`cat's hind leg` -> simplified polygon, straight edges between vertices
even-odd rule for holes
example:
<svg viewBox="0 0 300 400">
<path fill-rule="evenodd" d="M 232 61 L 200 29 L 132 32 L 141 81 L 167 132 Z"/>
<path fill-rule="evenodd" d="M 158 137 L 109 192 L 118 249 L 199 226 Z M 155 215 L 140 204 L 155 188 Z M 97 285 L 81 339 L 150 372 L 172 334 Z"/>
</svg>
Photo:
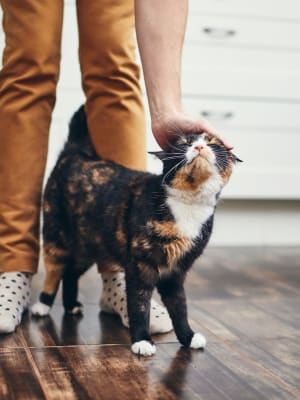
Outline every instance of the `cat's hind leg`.
<svg viewBox="0 0 300 400">
<path fill-rule="evenodd" d="M 74 315 L 82 314 L 83 306 L 80 302 L 77 301 L 78 291 L 78 281 L 80 276 L 76 270 L 72 265 L 68 265 L 65 269 L 63 275 L 63 302 L 64 308 L 66 313 Z"/>
<path fill-rule="evenodd" d="M 186 296 L 183 284 L 185 278 L 181 275 L 177 275 L 163 280 L 158 283 L 157 288 L 163 302 L 167 309 L 172 320 L 175 332 L 178 339 L 181 344 L 186 347 L 190 347 L 196 349 L 203 349 L 206 345 L 206 338 L 202 334 L 194 332 L 191 328 L 188 321 L 187 314 Z"/>
<path fill-rule="evenodd" d="M 133 353 L 145 356 L 151 356 L 156 352 L 156 348 L 151 339 L 149 331 L 150 309 L 150 302 L 154 286 L 147 284 L 142 280 L 140 278 L 138 269 L 131 264 L 126 273 L 126 282 L 127 304 L 129 320 L 129 327 L 132 344 L 131 349 Z"/>
<path fill-rule="evenodd" d="M 39 300 L 31 308 L 32 314 L 39 316 L 44 316 L 48 315 L 55 298 L 64 269 L 70 258 L 69 250 L 66 245 L 66 227 L 67 225 L 62 206 L 61 191 L 58 183 L 57 176 L 59 169 L 55 167 L 47 183 L 45 190 L 43 202 L 43 255 L 46 272 L 46 277 L 44 283 L 43 290 L 40 295 Z"/>
<path fill-rule="evenodd" d="M 58 288 L 66 265 L 70 259 L 68 251 L 57 245 L 53 243 L 44 243 L 44 258 L 46 273 L 43 289 L 39 297 L 39 301 L 38 301 L 31 307 L 31 311 L 33 315 L 38 316 L 44 316 L 48 315 L 55 299 Z"/>
</svg>

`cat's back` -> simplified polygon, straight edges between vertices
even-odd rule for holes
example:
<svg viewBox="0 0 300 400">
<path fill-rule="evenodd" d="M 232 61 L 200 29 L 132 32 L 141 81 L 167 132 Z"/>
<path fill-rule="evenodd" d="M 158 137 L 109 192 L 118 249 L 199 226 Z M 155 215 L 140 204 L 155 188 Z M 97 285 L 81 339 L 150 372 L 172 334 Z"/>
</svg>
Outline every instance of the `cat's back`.
<svg viewBox="0 0 300 400">
<path fill-rule="evenodd" d="M 111 204 L 120 201 L 129 195 L 129 191 L 135 191 L 137 186 L 142 190 L 143 185 L 146 185 L 146 181 L 151 174 L 145 172 L 132 170 L 124 167 L 113 162 L 100 159 L 95 159 L 76 154 L 67 154 L 61 156 L 58 161 L 51 177 L 48 182 L 51 186 L 51 180 L 56 181 L 59 185 L 67 206 L 75 208 L 95 205 L 100 206 L 106 203 Z"/>
</svg>

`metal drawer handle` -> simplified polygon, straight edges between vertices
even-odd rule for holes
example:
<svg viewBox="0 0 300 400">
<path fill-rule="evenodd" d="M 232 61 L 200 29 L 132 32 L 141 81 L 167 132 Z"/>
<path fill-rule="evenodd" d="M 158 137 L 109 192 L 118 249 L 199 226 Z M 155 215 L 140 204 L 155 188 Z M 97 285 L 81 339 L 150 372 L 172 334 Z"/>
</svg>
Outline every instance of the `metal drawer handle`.
<svg viewBox="0 0 300 400">
<path fill-rule="evenodd" d="M 230 29 L 218 28 L 208 27 L 204 27 L 203 30 L 204 33 L 213 37 L 222 38 L 227 37 L 231 37 L 237 34 L 236 30 Z"/>
<path fill-rule="evenodd" d="M 209 118 L 216 120 L 228 120 L 233 118 L 234 117 L 234 113 L 232 112 L 224 112 L 212 111 L 204 110 L 200 112 L 200 114 L 201 116 Z"/>
</svg>

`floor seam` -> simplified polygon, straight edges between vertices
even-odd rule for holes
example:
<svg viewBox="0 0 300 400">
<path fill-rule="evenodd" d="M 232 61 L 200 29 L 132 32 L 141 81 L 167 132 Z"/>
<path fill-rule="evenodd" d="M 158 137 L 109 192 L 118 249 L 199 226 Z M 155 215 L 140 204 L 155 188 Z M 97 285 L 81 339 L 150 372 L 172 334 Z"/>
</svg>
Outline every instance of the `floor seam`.
<svg viewBox="0 0 300 400">
<path fill-rule="evenodd" d="M 37 365 L 32 354 L 30 347 L 27 346 L 27 343 L 24 336 L 22 331 L 20 330 L 19 334 L 20 339 L 23 344 L 23 348 L 26 354 L 28 360 L 39 383 L 41 389 L 43 393 L 46 400 L 50 399 L 47 394 L 47 390 L 45 386 L 44 385 L 43 380 Z"/>
</svg>

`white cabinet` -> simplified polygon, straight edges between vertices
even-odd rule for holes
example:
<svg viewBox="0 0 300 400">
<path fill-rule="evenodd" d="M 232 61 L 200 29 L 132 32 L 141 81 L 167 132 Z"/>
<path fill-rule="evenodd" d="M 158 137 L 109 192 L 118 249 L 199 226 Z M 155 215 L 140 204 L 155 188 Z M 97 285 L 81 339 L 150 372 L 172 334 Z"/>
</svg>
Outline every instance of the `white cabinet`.
<svg viewBox="0 0 300 400">
<path fill-rule="evenodd" d="M 196 116 L 205 116 L 217 127 L 220 133 L 234 144 L 236 152 L 245 161 L 235 171 L 232 179 L 225 192 L 226 197 L 240 199 L 300 199 L 300 193 L 300 0 L 294 0 L 190 0 L 190 10 L 183 58 L 182 75 L 182 86 L 185 110 Z"/>
<path fill-rule="evenodd" d="M 228 16 L 237 16 L 241 17 L 263 19 L 267 20 L 272 19 L 295 21 L 300 21 L 299 0 L 189 0 L 191 13 L 197 13 L 201 15 L 206 14 Z"/>
</svg>

